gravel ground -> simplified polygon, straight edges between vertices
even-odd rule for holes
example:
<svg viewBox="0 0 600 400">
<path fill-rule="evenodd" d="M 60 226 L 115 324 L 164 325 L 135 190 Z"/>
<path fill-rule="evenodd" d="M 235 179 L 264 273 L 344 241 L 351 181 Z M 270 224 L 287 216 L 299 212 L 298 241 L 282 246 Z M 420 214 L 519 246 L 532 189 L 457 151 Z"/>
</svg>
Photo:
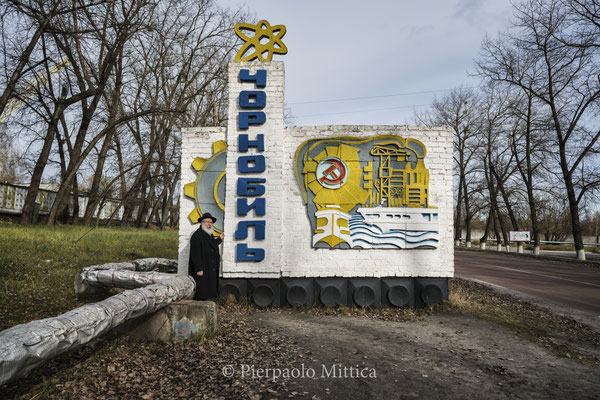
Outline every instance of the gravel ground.
<svg viewBox="0 0 600 400">
<path fill-rule="evenodd" d="M 508 310 L 535 321 L 541 328 L 537 330 L 490 320 L 481 312 L 472 311 L 466 306 L 450 304 L 426 310 L 368 310 L 347 308 L 296 310 L 262 310 L 231 304 L 220 305 L 221 331 L 214 337 L 174 344 L 157 343 L 124 337 L 100 339 L 89 346 L 46 364 L 29 377 L 0 388 L 1 398 L 99 399 L 254 399 L 288 398 L 327 399 L 418 398 L 422 397 L 451 399 L 470 398 L 493 399 L 600 398 L 600 333 L 578 323 L 470 282 L 454 280 L 451 289 L 473 304 L 494 307 L 494 318 Z"/>
</svg>

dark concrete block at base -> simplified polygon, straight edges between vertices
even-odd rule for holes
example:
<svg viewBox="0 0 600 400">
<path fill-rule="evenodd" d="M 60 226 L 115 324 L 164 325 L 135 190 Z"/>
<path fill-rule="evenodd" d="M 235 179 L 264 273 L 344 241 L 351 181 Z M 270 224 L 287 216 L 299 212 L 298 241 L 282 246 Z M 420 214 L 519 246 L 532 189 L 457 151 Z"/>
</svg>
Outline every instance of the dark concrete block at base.
<svg viewBox="0 0 600 400">
<path fill-rule="evenodd" d="M 439 304 L 448 299 L 448 278 L 415 278 L 415 305 L 419 308 L 436 304 Z"/>
<path fill-rule="evenodd" d="M 421 308 L 429 305 L 438 304 L 448 299 L 448 278 L 400 278 L 391 277 L 387 278 L 291 278 L 269 279 L 251 279 L 237 278 L 220 280 L 221 297 L 225 297 L 231 293 L 238 299 L 248 296 L 259 307 L 302 306 L 323 306 L 356 305 L 362 307 L 398 307 Z"/>
<path fill-rule="evenodd" d="M 204 301 L 182 300 L 174 303 L 150 315 L 143 316 L 126 322 L 118 327 L 116 331 L 143 339 L 154 340 L 158 340 L 166 342 L 175 342 L 198 337 L 216 330 L 218 326 L 218 311 L 215 303 L 211 301 Z"/>
<path fill-rule="evenodd" d="M 312 278 L 282 278 L 281 297 L 281 306 L 292 306 L 296 307 L 303 306 L 310 306 L 314 305 L 315 298 L 314 293 L 314 283 Z"/>
<path fill-rule="evenodd" d="M 219 296 L 222 298 L 227 298 L 230 294 L 234 296 L 237 302 L 242 298 L 247 297 L 248 293 L 247 280 L 245 279 L 219 279 Z"/>
<path fill-rule="evenodd" d="M 404 307 L 415 308 L 415 301 L 414 278 L 383 278 L 381 286 L 382 305 L 385 307 Z"/>
<path fill-rule="evenodd" d="M 333 307 L 341 305 L 348 305 L 348 288 L 347 279 L 341 278 L 315 278 L 315 293 L 320 305 Z"/>
<path fill-rule="evenodd" d="M 280 307 L 280 283 L 279 279 L 249 279 L 248 284 L 249 296 L 255 304 L 261 307 Z"/>
<path fill-rule="evenodd" d="M 360 307 L 381 307 L 381 286 L 380 279 L 374 278 L 351 278 L 349 281 L 349 293 L 350 295 L 349 304 L 354 304 Z"/>
</svg>

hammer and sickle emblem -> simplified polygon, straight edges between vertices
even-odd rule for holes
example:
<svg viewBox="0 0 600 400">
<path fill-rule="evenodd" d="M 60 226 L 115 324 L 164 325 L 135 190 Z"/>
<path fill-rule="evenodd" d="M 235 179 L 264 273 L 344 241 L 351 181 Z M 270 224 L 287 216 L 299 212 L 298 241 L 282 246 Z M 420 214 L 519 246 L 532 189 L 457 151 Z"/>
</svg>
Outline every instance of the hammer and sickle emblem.
<svg viewBox="0 0 600 400">
<path fill-rule="evenodd" d="M 317 174 L 321 176 L 318 179 L 321 184 L 327 187 L 338 186 L 336 187 L 341 187 L 345 181 L 347 176 L 347 168 L 345 164 L 339 158 L 329 157 L 320 162 L 319 172 L 321 172 Z"/>
</svg>

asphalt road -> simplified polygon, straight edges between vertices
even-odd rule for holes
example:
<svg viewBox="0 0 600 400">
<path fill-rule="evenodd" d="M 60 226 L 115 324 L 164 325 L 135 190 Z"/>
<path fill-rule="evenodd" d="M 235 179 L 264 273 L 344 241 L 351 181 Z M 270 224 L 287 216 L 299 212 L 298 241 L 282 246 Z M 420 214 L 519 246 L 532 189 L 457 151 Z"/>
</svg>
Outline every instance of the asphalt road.
<svg viewBox="0 0 600 400">
<path fill-rule="evenodd" d="M 566 261 L 556 261 L 536 259 L 506 255 L 455 249 L 455 277 L 474 279 L 493 284 L 556 304 L 564 308 L 579 311 L 596 317 L 600 316 L 600 268 Z"/>
</svg>

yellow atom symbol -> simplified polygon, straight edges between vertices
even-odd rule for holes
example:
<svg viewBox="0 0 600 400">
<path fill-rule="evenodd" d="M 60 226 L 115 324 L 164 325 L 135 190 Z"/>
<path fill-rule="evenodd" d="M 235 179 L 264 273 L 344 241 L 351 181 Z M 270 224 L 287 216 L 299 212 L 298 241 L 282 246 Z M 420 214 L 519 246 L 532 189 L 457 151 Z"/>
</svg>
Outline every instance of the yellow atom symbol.
<svg viewBox="0 0 600 400">
<path fill-rule="evenodd" d="M 237 53 L 235 57 L 236 62 L 252 61 L 256 59 L 260 61 L 271 61 L 274 54 L 287 54 L 287 48 L 281 40 L 286 33 L 286 29 L 284 25 L 277 25 L 272 27 L 266 20 L 261 20 L 255 25 L 244 23 L 239 23 L 235 25 L 234 29 L 237 35 L 245 42 Z M 254 32 L 254 36 L 250 37 L 243 33 L 243 30 Z M 254 52 L 248 55 L 244 55 L 253 48 Z"/>
</svg>

